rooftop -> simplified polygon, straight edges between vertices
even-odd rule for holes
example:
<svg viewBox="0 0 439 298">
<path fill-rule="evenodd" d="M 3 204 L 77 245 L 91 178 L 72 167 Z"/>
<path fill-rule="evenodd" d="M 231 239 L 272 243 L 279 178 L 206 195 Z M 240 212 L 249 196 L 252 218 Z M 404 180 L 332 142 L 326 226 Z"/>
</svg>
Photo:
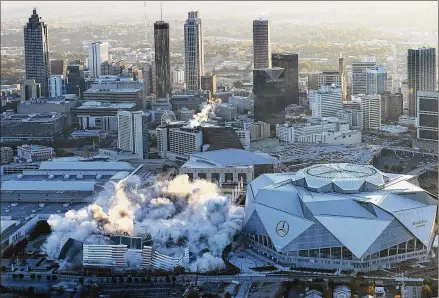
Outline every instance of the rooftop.
<svg viewBox="0 0 439 298">
<path fill-rule="evenodd" d="M 101 172 L 114 170 L 121 171 L 131 171 L 134 169 L 129 163 L 125 162 L 121 162 L 111 161 L 107 162 L 103 161 L 92 161 L 94 162 L 81 161 L 77 162 L 73 161 L 55 161 L 57 160 L 49 162 L 47 161 L 42 162 L 40 166 L 40 170 L 68 170 L 72 171 L 79 170 L 88 170 L 103 171 Z"/>
<path fill-rule="evenodd" d="M 82 191 L 88 191 L 93 192 L 96 181 L 49 181 L 28 181 L 12 180 L 10 181 L 4 181 L 1 186 L 1 191 L 36 191 L 40 192 L 55 191 L 73 191 L 77 192 Z"/>
<path fill-rule="evenodd" d="M 88 109 L 131 109 L 135 107 L 137 103 L 110 103 L 106 102 L 90 101 L 85 101 L 83 105 L 78 107 L 77 109 L 83 110 Z"/>
</svg>

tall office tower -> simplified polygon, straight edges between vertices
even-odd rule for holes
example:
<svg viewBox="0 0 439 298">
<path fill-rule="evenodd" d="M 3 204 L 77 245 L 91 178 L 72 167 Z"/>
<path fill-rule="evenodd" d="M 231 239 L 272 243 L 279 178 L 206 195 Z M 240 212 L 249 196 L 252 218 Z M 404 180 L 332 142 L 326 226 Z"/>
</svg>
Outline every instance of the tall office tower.
<svg viewBox="0 0 439 298">
<path fill-rule="evenodd" d="M 20 87 L 21 101 L 25 101 L 30 99 L 37 98 L 41 97 L 41 85 L 40 83 L 36 83 L 35 80 L 25 80 L 21 85 Z"/>
<path fill-rule="evenodd" d="M 157 98 L 165 98 L 167 94 L 171 94 L 171 81 L 170 58 L 170 45 L 169 24 L 163 21 L 158 21 L 154 23 L 154 31 L 155 53 L 156 77 Z"/>
<path fill-rule="evenodd" d="M 372 69 L 366 69 L 366 84 L 367 82 L 366 94 L 383 94 L 386 92 L 387 76 L 387 72 L 384 68 L 383 66 L 377 66 Z"/>
<path fill-rule="evenodd" d="M 67 67 L 67 74 L 66 93 L 69 94 L 75 94 L 79 96 L 83 96 L 82 95 L 85 90 L 84 66 L 84 63 L 79 60 L 77 60 L 70 62 L 70 63 Z"/>
<path fill-rule="evenodd" d="M 62 75 L 51 75 L 48 81 L 49 93 L 49 97 L 53 98 L 55 97 L 59 97 L 66 94 L 66 80 L 64 76 Z"/>
<path fill-rule="evenodd" d="M 186 88 L 189 90 L 199 90 L 201 85 L 201 77 L 204 73 L 204 57 L 203 36 L 201 22 L 198 11 L 192 11 L 188 13 L 188 18 L 185 23 L 184 27 L 185 55 L 185 76 Z"/>
<path fill-rule="evenodd" d="M 278 68 L 253 69 L 253 93 L 255 97 L 254 102 L 254 117 L 255 121 L 263 121 L 272 124 L 283 124 L 285 120 L 284 115 L 280 116 L 280 113 L 285 112 L 285 108 L 288 106 L 285 94 L 284 69 L 276 67 Z"/>
<path fill-rule="evenodd" d="M 361 97 L 361 109 L 363 116 L 363 129 L 368 130 L 377 129 L 381 127 L 381 95 L 374 94 L 376 95 L 365 95 Z"/>
<path fill-rule="evenodd" d="M 25 64 L 26 80 L 34 80 L 41 85 L 41 90 L 42 96 L 48 96 L 48 79 L 50 75 L 49 47 L 48 44 L 48 33 L 47 26 L 38 15 L 34 7 L 33 13 L 29 19 L 28 23 L 24 27 L 24 36 L 25 58 Z"/>
<path fill-rule="evenodd" d="M 367 94 L 367 70 L 370 69 L 374 69 L 377 63 L 373 61 L 369 62 L 363 61 L 361 62 L 353 62 L 352 65 L 352 95 L 365 94 Z"/>
<path fill-rule="evenodd" d="M 253 45 L 254 65 L 254 69 L 272 68 L 272 62 L 270 38 L 270 28 L 268 20 L 253 20 Z"/>
<path fill-rule="evenodd" d="M 310 105 L 312 108 L 312 116 L 321 118 L 322 117 L 337 117 L 337 112 L 341 111 L 343 107 L 342 98 L 342 90 L 340 87 L 326 86 L 322 86 L 319 90 L 310 92 Z"/>
<path fill-rule="evenodd" d="M 143 128 L 144 124 L 146 125 L 148 123 L 143 119 L 145 114 L 141 111 L 136 111 L 132 112 L 128 111 L 117 111 L 118 127 L 118 149 L 125 151 L 132 152 L 142 159 L 147 158 L 147 154 L 145 157 L 145 143 L 145 138 L 148 138 L 147 134 L 148 130 Z M 147 145 L 147 139 L 146 142 Z"/>
<path fill-rule="evenodd" d="M 91 78 L 95 78 L 100 76 L 101 74 L 101 64 L 108 60 L 109 59 L 109 55 L 108 53 L 109 47 L 107 42 L 103 42 L 99 41 L 98 42 L 94 42 L 88 45 L 88 70 L 89 68 Z"/>
<path fill-rule="evenodd" d="M 437 147 L 438 135 L 438 92 L 417 91 L 417 138 L 428 141 L 432 141 L 436 142 Z"/>
<path fill-rule="evenodd" d="M 435 91 L 436 85 L 436 52 L 435 48 L 420 48 L 418 49 L 409 49 L 407 58 L 408 98 L 408 115 L 414 117 L 417 115 L 416 107 L 416 91 Z"/>
<path fill-rule="evenodd" d="M 342 93 L 342 97 L 343 101 L 347 100 L 347 84 L 348 86 L 347 78 L 347 74 L 344 67 L 344 59 L 340 53 L 339 64 L 339 73 L 341 77 L 341 83 Z"/>
<path fill-rule="evenodd" d="M 298 59 L 298 54 L 283 53 L 281 54 L 272 54 L 272 62 L 273 68 L 278 67 L 284 69 L 284 79 L 286 102 L 288 104 L 299 104 L 299 82 Z"/>
<path fill-rule="evenodd" d="M 399 93 L 393 93 L 387 92 L 385 96 L 381 99 L 385 102 L 385 107 L 384 114 L 382 110 L 382 115 L 383 113 L 385 117 L 381 117 L 387 121 L 391 121 L 396 122 L 400 119 L 399 118 L 403 113 L 403 95 Z"/>
<path fill-rule="evenodd" d="M 216 74 L 208 73 L 206 75 L 201 77 L 201 89 L 203 90 L 210 91 L 211 95 L 214 95 L 216 92 L 216 85 L 217 87 L 216 80 Z"/>
<path fill-rule="evenodd" d="M 400 92 L 403 96 L 403 106 L 404 114 L 407 114 L 408 108 L 408 84 L 407 80 L 403 80 L 401 83 Z"/>
<path fill-rule="evenodd" d="M 62 59 L 57 59 L 59 60 L 53 60 L 50 62 L 51 66 L 51 75 L 62 75 L 65 77 L 66 77 L 67 71 L 67 64 L 66 60 Z"/>
</svg>

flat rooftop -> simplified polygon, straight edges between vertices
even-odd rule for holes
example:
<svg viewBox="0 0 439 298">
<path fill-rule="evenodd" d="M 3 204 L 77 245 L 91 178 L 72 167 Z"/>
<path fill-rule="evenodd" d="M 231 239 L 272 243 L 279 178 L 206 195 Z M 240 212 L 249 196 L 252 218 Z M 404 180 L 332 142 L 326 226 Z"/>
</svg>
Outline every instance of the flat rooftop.
<svg viewBox="0 0 439 298">
<path fill-rule="evenodd" d="M 217 150 L 202 152 L 198 152 L 191 154 L 191 160 L 193 161 L 197 159 L 204 160 L 210 162 L 219 166 L 245 166 L 263 164 L 274 164 L 279 163 L 279 160 L 265 153 L 257 153 L 240 149 L 221 149 Z"/>
<path fill-rule="evenodd" d="M 94 192 L 95 181 L 37 181 L 35 181 L 8 180 L 10 181 L 4 181 L 1 186 L 1 192 L 16 191 L 24 191 L 47 192 L 60 191 L 83 192 Z"/>
<path fill-rule="evenodd" d="M 89 161 L 91 162 L 83 161 L 78 162 L 72 161 L 45 161 L 40 164 L 40 170 L 66 170 L 75 171 L 82 170 L 86 171 L 89 170 L 100 171 L 105 172 L 106 170 L 111 171 L 117 170 L 118 171 L 130 171 L 134 170 L 133 166 L 126 162 L 108 161 L 110 162 L 100 161 Z"/>
<path fill-rule="evenodd" d="M 94 101 L 86 101 L 80 106 L 75 109 L 82 110 L 103 109 L 131 109 L 135 107 L 137 103 L 106 103 Z"/>
</svg>

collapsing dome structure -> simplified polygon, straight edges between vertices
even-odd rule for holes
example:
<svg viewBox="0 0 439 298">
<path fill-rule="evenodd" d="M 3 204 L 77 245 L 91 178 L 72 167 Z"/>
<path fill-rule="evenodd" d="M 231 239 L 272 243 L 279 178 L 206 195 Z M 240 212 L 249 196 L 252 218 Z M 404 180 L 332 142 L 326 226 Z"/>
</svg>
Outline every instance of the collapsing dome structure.
<svg viewBox="0 0 439 298">
<path fill-rule="evenodd" d="M 282 264 L 300 267 L 317 268 L 351 269 L 364 271 L 390 267 L 394 263 L 410 259 L 425 260 L 433 253 L 431 249 L 435 235 L 434 230 L 437 208 L 437 199 L 419 187 L 417 176 L 384 173 L 370 165 L 338 164 L 319 164 L 301 170 L 295 173 L 265 174 L 254 180 L 247 188 L 244 225 L 243 230 L 248 246 Z"/>
</svg>

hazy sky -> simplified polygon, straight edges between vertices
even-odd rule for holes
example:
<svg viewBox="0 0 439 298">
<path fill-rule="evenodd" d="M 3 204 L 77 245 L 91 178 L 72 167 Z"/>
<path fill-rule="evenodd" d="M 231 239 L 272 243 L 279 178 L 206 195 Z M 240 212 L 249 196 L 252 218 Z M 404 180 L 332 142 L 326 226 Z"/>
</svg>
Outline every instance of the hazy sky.
<svg viewBox="0 0 439 298">
<path fill-rule="evenodd" d="M 422 26 L 426 27 L 437 28 L 438 24 L 438 5 L 437 1 L 317 1 L 262 1 L 258 2 L 252 1 L 163 1 L 163 18 L 168 20 L 185 19 L 189 10 L 198 10 L 203 18 L 216 19 L 229 16 L 235 18 L 250 19 L 262 17 L 270 20 L 283 19 L 299 19 L 306 20 L 319 19 L 332 22 L 337 21 L 353 22 L 372 19 L 378 23 L 382 20 L 400 19 L 410 27 Z M 59 19 L 74 19 L 80 15 L 92 18 L 108 19 L 116 15 L 129 16 L 139 22 L 143 21 L 143 15 L 146 10 L 147 18 L 153 21 L 160 19 L 160 1 L 146 1 L 146 9 L 143 1 L 6 1 L 1 1 L 1 18 L 23 19 L 23 24 L 31 13 L 33 7 L 37 7 L 39 15 L 48 20 L 55 16 Z"/>
</svg>

